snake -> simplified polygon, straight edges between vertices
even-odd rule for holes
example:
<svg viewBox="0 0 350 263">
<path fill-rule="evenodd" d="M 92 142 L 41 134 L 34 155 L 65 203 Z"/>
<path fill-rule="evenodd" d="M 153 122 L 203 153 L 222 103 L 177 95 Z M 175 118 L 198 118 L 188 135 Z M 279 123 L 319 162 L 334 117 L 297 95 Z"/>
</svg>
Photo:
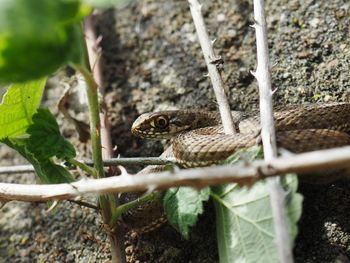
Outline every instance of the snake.
<svg viewBox="0 0 350 263">
<path fill-rule="evenodd" d="M 173 155 L 180 166 L 187 168 L 213 165 L 221 162 L 239 150 L 245 148 L 262 143 L 260 138 L 261 126 L 259 114 L 255 112 L 249 113 L 238 111 L 232 111 L 235 134 L 225 134 L 219 113 L 205 110 L 168 110 L 156 112 L 144 113 L 135 120 L 130 131 L 135 135 L 142 138 L 159 140 L 164 139 L 170 140 Z M 342 102 L 337 103 L 293 105 L 276 107 L 274 114 L 277 146 L 294 153 L 299 153 L 350 145 L 350 103 Z M 150 232 L 156 229 L 166 221 L 163 212 L 161 202 L 157 200 L 130 211 L 127 216 L 127 221 L 132 221 L 134 226 L 142 233 Z M 338 179 L 350 173 L 346 170 L 323 171 L 325 178 L 319 179 L 321 183 L 328 183 L 335 180 L 329 180 L 329 173 L 338 173 L 338 177 L 330 177 Z M 147 168 L 142 173 L 158 171 L 163 168 L 157 166 Z M 315 176 L 305 182 L 315 183 Z M 125 195 L 129 200 L 130 196 Z"/>
<path fill-rule="evenodd" d="M 202 110 L 173 110 L 171 111 L 164 111 L 145 113 L 138 117 L 132 125 L 131 132 L 138 137 L 152 139 L 170 139 L 176 161 L 185 168 L 211 165 L 221 162 L 238 150 L 252 146 L 261 142 L 260 135 L 261 127 L 259 114 L 236 111 L 232 112 L 235 134 L 225 135 L 219 113 Z M 274 112 L 274 118 L 276 134 L 276 140 L 278 147 L 285 149 L 294 153 L 299 153 L 350 145 L 350 103 L 342 102 L 338 103 L 294 105 L 279 107 Z"/>
</svg>

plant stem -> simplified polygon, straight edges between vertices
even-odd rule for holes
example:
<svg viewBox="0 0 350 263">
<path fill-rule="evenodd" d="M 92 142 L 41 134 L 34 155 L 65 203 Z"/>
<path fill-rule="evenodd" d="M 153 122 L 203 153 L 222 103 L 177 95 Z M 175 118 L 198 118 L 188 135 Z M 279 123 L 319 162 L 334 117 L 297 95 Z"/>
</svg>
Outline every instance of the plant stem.
<svg viewBox="0 0 350 263">
<path fill-rule="evenodd" d="M 84 171 L 91 176 L 95 178 L 97 177 L 96 171 L 97 170 L 93 169 L 86 164 L 79 161 L 73 158 L 71 158 L 67 161 L 70 163 L 74 165 Z"/>
<path fill-rule="evenodd" d="M 116 225 L 117 222 L 122 214 L 128 211 L 149 201 L 155 200 L 155 199 L 159 197 L 161 193 L 159 192 L 152 192 L 152 193 L 142 196 L 141 197 L 137 199 L 121 205 L 115 210 L 111 219 L 110 225 Z"/>
<path fill-rule="evenodd" d="M 98 87 L 92 76 L 91 72 L 85 67 L 80 66 L 75 64 L 76 69 L 83 75 L 86 81 L 86 90 L 88 101 L 89 106 L 90 122 L 90 126 L 92 149 L 92 157 L 93 161 L 97 174 L 97 178 L 101 178 L 105 177 L 104 175 L 102 155 L 101 149 L 102 149 L 100 133 L 100 123 L 99 112 L 98 91 Z"/>
<path fill-rule="evenodd" d="M 95 23 L 94 21 L 96 13 L 86 17 L 84 24 L 85 46 L 85 65 L 89 66 L 94 86 L 96 87 L 95 97 L 97 101 L 97 91 L 104 94 L 102 70 L 101 70 L 98 50 L 101 39 L 97 36 L 95 29 Z M 112 262 L 122 263 L 126 261 L 124 243 L 124 229 L 120 224 L 112 225 L 109 224 L 111 218 L 115 212 L 117 207 L 119 204 L 119 198 L 115 195 L 110 195 L 106 196 L 101 196 L 99 200 L 102 211 L 101 211 L 104 222 L 107 224 L 109 229 L 114 231 L 107 231 L 111 245 Z M 120 172 L 119 167 L 109 167 L 107 175 L 104 173 L 103 166 L 102 157 L 109 159 L 113 156 L 114 151 L 112 145 L 110 131 L 110 124 L 107 117 L 107 109 L 101 110 L 97 102 L 95 107 L 99 110 L 95 111 L 97 123 L 96 121 L 96 130 L 98 131 L 99 145 L 98 167 L 94 166 L 103 177 L 108 176 L 112 176 Z M 101 146 L 101 142 L 103 142 L 103 149 Z M 93 163 L 97 162 L 94 158 Z"/>
<path fill-rule="evenodd" d="M 93 77 L 88 58 L 88 52 L 85 44 L 85 66 L 75 64 L 74 66 L 83 76 L 86 82 L 86 92 L 88 100 L 90 119 L 90 127 L 92 150 L 92 157 L 94 165 L 94 169 L 96 170 L 96 178 L 105 178 L 105 173 L 103 167 L 101 137 L 101 126 L 99 113 L 100 113 L 98 97 L 98 86 Z M 116 201 L 113 195 L 101 195 L 98 200 L 103 221 L 106 225 L 107 231 L 106 230 L 110 243 L 110 249 L 113 263 L 121 263 L 125 262 L 124 250 L 122 247 L 123 241 L 120 239 L 122 235 L 117 235 L 111 230 L 112 226 L 108 225 L 111 217 L 115 209 Z"/>
</svg>

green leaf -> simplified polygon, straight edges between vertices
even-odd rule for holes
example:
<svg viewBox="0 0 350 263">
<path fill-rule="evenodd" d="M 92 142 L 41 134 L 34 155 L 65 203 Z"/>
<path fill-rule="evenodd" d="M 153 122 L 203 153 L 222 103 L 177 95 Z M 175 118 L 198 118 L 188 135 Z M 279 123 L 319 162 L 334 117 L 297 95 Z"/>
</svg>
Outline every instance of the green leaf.
<svg viewBox="0 0 350 263">
<path fill-rule="evenodd" d="M 84 67 L 84 58 L 85 48 L 84 37 L 81 26 L 78 24 L 73 26 L 72 30 L 74 31 L 72 38 L 72 43 L 75 43 L 75 45 L 71 45 L 69 53 L 68 58 L 66 62 L 72 64 L 83 65 Z"/>
<path fill-rule="evenodd" d="M 71 174 L 66 168 L 61 165 L 53 163 L 51 160 L 47 160 L 47 162 L 40 162 L 41 169 L 48 179 L 49 180 L 43 183 L 47 183 L 54 184 L 62 183 L 73 182 L 74 180 Z"/>
<path fill-rule="evenodd" d="M 78 0 L 0 0 L 0 83 L 6 83 L 21 82 L 35 79 L 49 74 L 55 71 L 61 66 L 71 61 L 77 62 L 77 54 L 81 47 L 81 32 L 77 28 L 77 24 L 83 16 L 88 14 L 89 9 Z"/>
<path fill-rule="evenodd" d="M 163 200 L 164 209 L 170 223 L 187 239 L 189 236 L 189 231 L 190 227 L 195 225 L 197 221 L 199 214 L 203 213 L 203 202 L 209 200 L 210 189 L 209 187 L 203 188 L 200 192 L 194 189 L 189 187 L 182 187 L 178 188 L 172 188 L 166 191 Z"/>
<path fill-rule="evenodd" d="M 3 138 L 5 139 L 1 139 L 1 142 L 5 144 L 11 148 L 15 150 L 20 154 L 29 162 L 32 164 L 38 177 L 39 177 L 41 182 L 45 183 L 49 183 L 49 179 L 46 175 L 41 168 L 40 163 L 35 157 L 26 147 L 26 143 L 27 139 Z"/>
<path fill-rule="evenodd" d="M 29 125 L 32 123 L 32 116 L 36 111 L 40 104 L 42 96 L 46 81 L 46 77 L 41 79 L 25 83 L 19 84 L 14 84 L 9 87 L 6 93 L 3 97 L 3 101 L 0 105 L 0 139 L 17 135 L 24 134 Z"/>
<path fill-rule="evenodd" d="M 212 191 L 211 196 L 213 197 L 216 211 L 217 235 L 218 240 L 220 263 L 236 262 L 264 262 L 268 263 L 279 262 L 275 238 L 273 219 L 270 205 L 269 188 L 265 181 L 259 181 L 250 188 L 245 187 L 241 187 L 237 184 L 231 184 L 212 187 Z M 297 235 L 297 222 L 301 216 L 302 208 L 302 196 L 296 192 L 298 183 L 296 175 L 287 175 L 283 181 L 285 190 L 288 194 L 285 205 L 287 215 L 290 238 L 292 242 Z M 240 151 L 229 158 L 231 162 L 236 162 L 243 159 L 249 161 L 261 156 L 262 152 L 261 147 L 252 147 L 244 151 Z"/>
<path fill-rule="evenodd" d="M 36 158 L 40 160 L 49 158 L 55 156 L 58 158 L 63 159 L 74 158 L 76 155 L 73 145 L 64 138 L 59 131 L 59 127 L 57 123 L 55 118 L 48 109 L 39 109 L 36 114 L 33 115 L 33 124 L 28 127 L 27 132 L 30 136 L 27 147 L 31 152 L 35 154 Z"/>
<path fill-rule="evenodd" d="M 19 97 L 14 95 L 22 94 L 24 98 L 20 100 L 23 104 L 21 108 L 15 112 L 23 112 L 26 122 L 20 122 L 20 126 L 16 121 L 16 116 L 22 116 L 17 114 L 7 112 L 4 118 L 6 121 L 6 116 L 11 116 L 12 124 L 6 131 L 11 131 L 16 127 L 21 127 L 14 132 L 4 132 L 0 141 L 18 152 L 32 164 L 38 177 L 42 183 L 61 183 L 70 182 L 74 180 L 70 172 L 64 167 L 53 162 L 52 157 L 55 156 L 61 159 L 66 159 L 75 157 L 75 149 L 68 141 L 64 139 L 60 133 L 58 125 L 53 115 L 46 109 L 39 109 L 35 115 L 34 113 L 39 105 L 42 92 L 38 94 L 35 89 L 32 96 L 27 96 L 26 89 L 21 84 L 15 89 L 10 89 L 6 95 L 10 96 L 4 98 L 4 102 L 0 107 L 0 117 L 2 116 L 1 107 L 5 105 L 11 110 L 11 105 L 7 99 L 12 99 L 16 106 L 18 101 L 12 98 Z M 23 134 L 27 131 L 30 136 L 27 138 L 13 136 Z M 28 105 L 25 103 L 27 99 L 34 102 Z M 43 87 L 45 82 L 42 83 Z M 32 88 L 36 85 L 30 87 Z"/>
<path fill-rule="evenodd" d="M 73 177 L 67 169 L 60 165 L 53 163 L 50 159 L 38 160 L 33 153 L 28 150 L 26 146 L 28 143 L 28 139 L 5 138 L 0 141 L 21 154 L 26 160 L 32 164 L 34 168 L 37 175 L 42 183 L 63 183 L 75 181 Z"/>
<path fill-rule="evenodd" d="M 215 204 L 217 224 L 217 236 L 218 240 L 220 263 L 237 262 L 264 262 L 268 263 L 279 262 L 275 238 L 274 228 L 268 188 L 266 182 L 262 181 L 257 183 L 250 189 L 236 185 L 229 185 L 221 187 L 220 191 L 216 191 L 211 194 L 215 200 Z M 290 238 L 292 242 L 297 235 L 297 222 L 301 216 L 302 208 L 302 196 L 296 192 L 297 188 L 297 176 L 289 174 L 286 178 L 286 186 L 289 191 L 285 206 L 287 214 Z"/>
<path fill-rule="evenodd" d="M 239 161 L 250 161 L 263 158 L 263 150 L 261 146 L 260 145 L 256 145 L 246 149 L 241 149 L 237 151 L 226 159 L 223 163 L 228 164 L 234 164 L 238 162 Z"/>
</svg>

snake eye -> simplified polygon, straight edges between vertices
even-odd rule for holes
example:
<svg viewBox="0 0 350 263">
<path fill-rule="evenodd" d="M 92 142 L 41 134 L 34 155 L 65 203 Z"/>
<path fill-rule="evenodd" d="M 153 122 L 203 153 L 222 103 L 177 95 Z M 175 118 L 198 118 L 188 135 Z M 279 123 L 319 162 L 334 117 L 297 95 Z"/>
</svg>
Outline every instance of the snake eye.
<svg viewBox="0 0 350 263">
<path fill-rule="evenodd" d="M 155 127 L 159 129 L 163 129 L 167 127 L 168 125 L 168 118 L 167 118 L 164 116 L 160 116 L 156 118 L 154 124 Z"/>
</svg>

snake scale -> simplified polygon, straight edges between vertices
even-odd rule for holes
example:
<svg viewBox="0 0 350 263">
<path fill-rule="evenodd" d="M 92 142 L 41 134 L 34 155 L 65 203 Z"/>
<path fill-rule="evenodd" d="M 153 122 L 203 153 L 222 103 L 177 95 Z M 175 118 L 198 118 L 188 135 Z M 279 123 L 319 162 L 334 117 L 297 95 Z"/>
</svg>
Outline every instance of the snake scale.
<svg viewBox="0 0 350 263">
<path fill-rule="evenodd" d="M 232 135 L 224 134 L 219 114 L 215 112 L 192 110 L 177 110 L 173 111 L 165 111 L 143 114 L 134 121 L 131 131 L 135 135 L 142 138 L 161 139 L 171 139 L 173 153 L 178 163 L 184 167 L 206 166 L 217 163 L 225 159 L 239 149 L 249 147 L 261 142 L 260 138 L 260 119 L 258 114 L 249 114 L 237 111 L 232 112 L 236 134 Z M 298 153 L 350 145 L 350 103 L 330 103 L 328 104 L 314 104 L 294 106 L 284 106 L 276 109 L 274 115 L 277 143 L 279 147 Z M 135 217 L 150 222 L 161 213 L 155 213 L 155 205 L 157 212 L 162 205 L 158 204 L 139 207 Z M 348 171 L 337 171 L 337 173 L 348 173 Z"/>
</svg>

